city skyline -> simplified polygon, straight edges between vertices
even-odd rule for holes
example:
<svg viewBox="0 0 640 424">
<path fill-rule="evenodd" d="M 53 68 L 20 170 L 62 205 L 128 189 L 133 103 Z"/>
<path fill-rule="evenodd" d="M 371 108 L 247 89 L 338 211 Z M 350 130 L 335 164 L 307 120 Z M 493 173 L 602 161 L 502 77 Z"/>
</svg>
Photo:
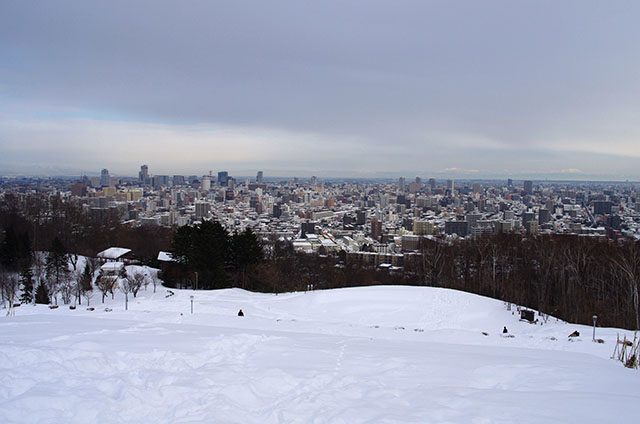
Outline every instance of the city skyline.
<svg viewBox="0 0 640 424">
<path fill-rule="evenodd" d="M 233 175 L 253 175 L 260 169 L 268 176 L 381 177 L 415 176 L 469 179 L 504 178 L 544 180 L 640 180 L 638 139 L 640 134 L 640 57 L 635 53 L 640 31 L 634 21 L 640 6 L 633 2 L 555 2 L 515 3 L 506 1 L 445 3 L 435 2 L 373 2 L 302 4 L 298 2 L 228 4 L 194 3 L 188 8 L 165 2 L 135 2 L 122 6 L 92 2 L 44 4 L 4 3 L 0 8 L 0 175 L 67 175 L 99 172 L 103 167 L 118 175 L 137 175 L 140 164 L 147 163 L 155 174 L 199 174 L 226 169 Z"/>
</svg>

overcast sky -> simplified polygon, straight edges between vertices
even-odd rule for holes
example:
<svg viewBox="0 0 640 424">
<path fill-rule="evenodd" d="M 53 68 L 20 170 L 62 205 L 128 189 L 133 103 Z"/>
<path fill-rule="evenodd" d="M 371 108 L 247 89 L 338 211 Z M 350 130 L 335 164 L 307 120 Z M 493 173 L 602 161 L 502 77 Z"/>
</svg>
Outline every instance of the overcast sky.
<svg viewBox="0 0 640 424">
<path fill-rule="evenodd" d="M 0 2 L 0 173 L 94 173 L 106 166 L 112 174 L 135 175 L 143 162 L 156 174 L 198 174 L 225 169 L 236 175 L 249 175 L 262 168 L 266 175 L 375 176 L 379 175 L 593 179 L 640 179 L 640 1 L 474 1 L 300 1 L 42 1 L 4 0 Z"/>
</svg>

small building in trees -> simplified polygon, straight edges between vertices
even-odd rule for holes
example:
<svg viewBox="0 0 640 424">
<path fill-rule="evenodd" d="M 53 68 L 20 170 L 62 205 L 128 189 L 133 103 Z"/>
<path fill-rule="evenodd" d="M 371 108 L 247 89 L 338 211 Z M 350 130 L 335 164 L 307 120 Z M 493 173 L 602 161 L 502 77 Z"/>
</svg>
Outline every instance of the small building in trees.
<svg viewBox="0 0 640 424">
<path fill-rule="evenodd" d="M 107 262 L 131 262 L 131 249 L 124 248 L 120 247 L 111 247 L 98 253 L 97 257 Z"/>
<path fill-rule="evenodd" d="M 174 259 L 172 253 L 168 252 L 160 251 L 157 257 L 160 267 L 160 272 L 158 276 L 163 282 L 164 285 L 171 288 L 185 288 L 189 286 L 195 287 L 196 281 L 195 273 L 188 273 L 185 268 L 185 266 Z"/>
<path fill-rule="evenodd" d="M 100 268 L 100 275 L 110 277 L 117 277 L 116 278 L 124 273 L 125 265 L 123 262 L 105 262 Z"/>
</svg>

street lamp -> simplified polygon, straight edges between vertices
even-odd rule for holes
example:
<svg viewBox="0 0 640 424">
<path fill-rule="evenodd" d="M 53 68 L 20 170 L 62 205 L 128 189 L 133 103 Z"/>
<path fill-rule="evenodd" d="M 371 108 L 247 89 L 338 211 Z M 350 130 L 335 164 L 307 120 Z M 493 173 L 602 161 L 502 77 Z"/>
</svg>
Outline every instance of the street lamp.
<svg viewBox="0 0 640 424">
<path fill-rule="evenodd" d="M 193 314 L 193 303 L 194 297 L 192 294 L 190 297 L 191 310 L 191 314 Z"/>
<path fill-rule="evenodd" d="M 594 343 L 596 341 L 595 337 L 596 325 L 598 317 L 597 315 L 593 315 L 592 320 L 593 318 L 593 339 Z"/>
</svg>

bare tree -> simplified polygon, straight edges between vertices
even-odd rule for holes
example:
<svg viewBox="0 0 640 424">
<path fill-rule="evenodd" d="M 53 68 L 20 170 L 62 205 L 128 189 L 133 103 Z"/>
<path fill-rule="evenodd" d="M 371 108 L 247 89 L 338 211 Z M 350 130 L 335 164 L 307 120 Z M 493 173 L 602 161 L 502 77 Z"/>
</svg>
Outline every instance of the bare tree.
<svg viewBox="0 0 640 424">
<path fill-rule="evenodd" d="M 139 271 L 134 273 L 133 278 L 135 283 L 133 292 L 134 298 L 136 297 L 139 290 L 144 286 L 147 279 L 146 275 L 142 272 Z"/>
<path fill-rule="evenodd" d="M 6 272 L 2 272 L 0 275 L 0 285 L 1 289 L 0 291 L 2 295 L 2 300 L 8 304 L 7 316 L 14 316 L 14 306 L 13 306 L 16 301 L 18 295 L 20 283 L 17 277 Z"/>
<path fill-rule="evenodd" d="M 90 305 L 90 300 L 93 298 L 94 294 L 93 290 L 85 290 L 82 292 L 82 296 L 85 298 L 87 307 L 91 306 Z"/>
<path fill-rule="evenodd" d="M 442 241 L 436 240 L 430 240 L 424 239 L 421 241 L 422 265 L 422 270 L 424 274 L 424 281 L 425 285 L 436 286 L 444 284 L 441 280 L 445 264 L 445 252 L 447 247 Z"/>
<path fill-rule="evenodd" d="M 100 259 L 92 257 L 88 257 L 90 258 L 86 258 L 87 263 L 89 267 L 91 274 L 94 275 L 99 270 L 101 263 Z"/>
<path fill-rule="evenodd" d="M 151 282 L 153 285 L 153 292 L 156 293 L 156 288 L 159 283 L 160 283 L 160 279 L 158 277 L 158 273 L 157 271 L 155 272 L 150 272 L 149 279 L 150 277 Z"/>
<path fill-rule="evenodd" d="M 34 276 L 36 279 L 36 286 L 40 285 L 46 270 L 45 256 L 40 252 L 34 252 L 33 255 L 33 264 L 32 262 L 34 272 Z"/>
<path fill-rule="evenodd" d="M 72 276 L 65 275 L 65 276 L 60 278 L 59 283 L 59 289 L 63 303 L 67 305 L 71 303 L 71 298 L 75 291 L 75 282 Z"/>
<path fill-rule="evenodd" d="M 122 279 L 120 279 L 118 287 L 123 292 L 125 296 L 125 310 L 128 310 L 128 295 L 134 291 L 134 286 L 136 283 L 134 278 L 132 277 L 127 276 L 126 278 Z"/>
<path fill-rule="evenodd" d="M 117 281 L 116 278 L 109 276 L 105 276 L 103 275 L 99 277 L 96 282 L 96 285 L 102 294 L 102 302 L 103 304 L 107 293 L 112 293 L 115 285 Z"/>
<path fill-rule="evenodd" d="M 132 274 L 126 274 L 127 285 L 129 286 L 131 292 L 135 298 L 138 292 L 143 286 L 145 282 L 146 278 L 145 274 L 139 271 L 137 271 Z"/>
<path fill-rule="evenodd" d="M 78 254 L 76 253 L 71 253 L 68 255 L 69 259 L 69 263 L 71 263 L 74 272 L 77 271 L 77 266 L 79 258 Z"/>
<path fill-rule="evenodd" d="M 615 272 L 620 280 L 624 282 L 628 291 L 635 317 L 636 330 L 640 330 L 640 297 L 639 293 L 640 279 L 640 250 L 635 243 L 624 246 L 617 256 L 612 259 L 615 268 Z"/>
</svg>

